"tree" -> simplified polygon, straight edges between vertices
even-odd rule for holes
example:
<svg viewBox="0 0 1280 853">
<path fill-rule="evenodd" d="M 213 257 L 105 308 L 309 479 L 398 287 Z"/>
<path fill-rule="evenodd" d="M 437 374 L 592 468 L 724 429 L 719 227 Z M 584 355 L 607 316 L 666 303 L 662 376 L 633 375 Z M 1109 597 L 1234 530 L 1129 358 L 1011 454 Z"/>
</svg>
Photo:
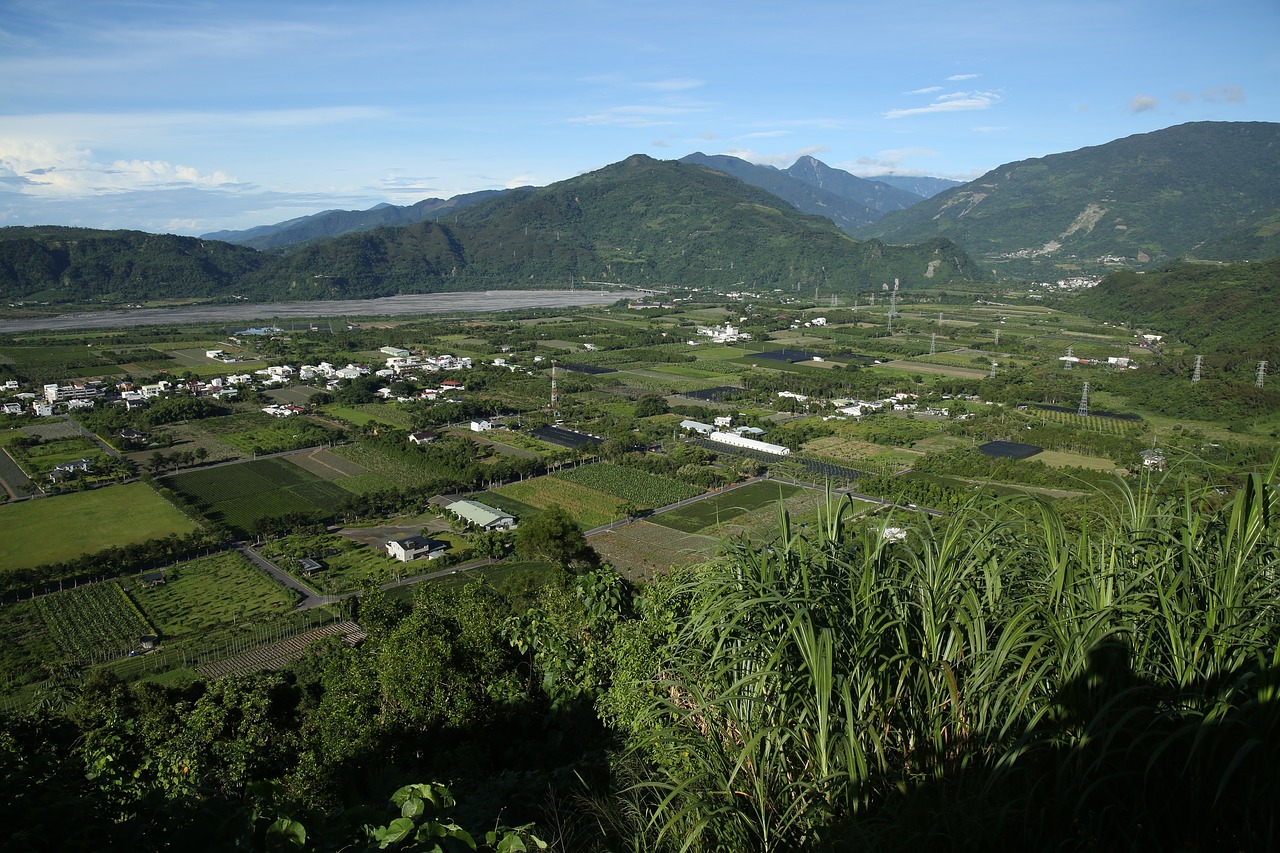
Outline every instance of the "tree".
<svg viewBox="0 0 1280 853">
<path fill-rule="evenodd" d="M 516 533 L 516 551 L 523 559 L 547 559 L 569 569 L 577 565 L 595 566 L 599 564 L 599 556 L 587 543 L 581 530 L 566 510 L 558 504 L 551 504 L 540 514 L 522 522 Z"/>
</svg>

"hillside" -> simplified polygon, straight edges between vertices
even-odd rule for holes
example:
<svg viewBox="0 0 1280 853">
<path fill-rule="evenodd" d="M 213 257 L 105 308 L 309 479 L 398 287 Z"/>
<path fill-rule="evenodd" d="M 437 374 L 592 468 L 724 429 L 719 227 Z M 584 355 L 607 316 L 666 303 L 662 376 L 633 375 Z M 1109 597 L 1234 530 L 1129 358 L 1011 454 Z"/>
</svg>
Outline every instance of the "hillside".
<svg viewBox="0 0 1280 853">
<path fill-rule="evenodd" d="M 464 194 L 445 199 L 431 198 L 406 206 L 381 204 L 367 210 L 331 210 L 270 225 L 239 231 L 221 231 L 202 235 L 203 239 L 219 240 L 264 250 L 282 248 L 304 242 L 378 228 L 410 225 L 455 212 L 468 206 L 502 194 L 507 190 L 492 190 Z"/>
<path fill-rule="evenodd" d="M 402 227 L 382 227 L 299 244 L 287 253 L 263 253 L 224 242 L 135 232 L 97 232 L 80 229 L 0 229 L 0 297 L 58 302 L 121 301 L 195 297 L 237 297 L 263 301 L 373 297 L 403 293 L 566 286 L 600 282 L 659 287 L 679 285 L 852 292 L 898 278 L 906 286 L 980 278 L 978 269 L 946 239 L 905 247 L 852 240 L 826 218 L 801 214 L 773 195 L 710 168 L 635 156 L 621 163 L 544 188 L 514 190 L 453 211 L 447 222 L 425 221 Z"/>
<path fill-rule="evenodd" d="M 542 188 L 516 191 L 460 210 L 447 224 L 424 223 L 404 229 L 381 229 L 305 246 L 273 262 L 253 278 L 255 292 L 301 298 L 365 297 L 405 292 L 505 287 L 556 286 L 602 281 L 639 286 L 665 287 L 674 284 L 753 288 L 812 288 L 849 292 L 899 277 L 905 286 L 973 278 L 979 273 L 965 255 L 945 240 L 907 248 L 852 240 L 825 218 L 801 214 L 771 194 L 710 168 L 637 156 L 597 171 Z"/>
<path fill-rule="evenodd" d="M 810 157 L 804 157 L 786 171 L 756 164 L 728 155 L 706 155 L 699 152 L 682 157 L 679 162 L 716 169 L 769 192 L 804 213 L 825 216 L 847 233 L 879 219 L 888 211 L 903 209 L 922 200 L 920 196 L 882 184 L 865 180 L 829 167 Z"/>
<path fill-rule="evenodd" d="M 261 267 L 264 257 L 252 249 L 199 238 L 131 231 L 110 231 L 52 226 L 0 228 L 0 298 L 55 302 L 116 302 L 171 297 L 211 297 L 234 292 L 235 283 Z"/>
<path fill-rule="evenodd" d="M 975 180 L 858 230 L 855 235 L 895 242 L 914 242 L 940 236 L 952 239 L 988 267 L 1004 275 L 1049 278 L 1064 274 L 1156 266 L 1181 257 L 1233 260 L 1263 256 L 1275 243 L 1274 217 L 1280 210 L 1280 124 L 1203 122 L 1186 124 L 1074 151 L 1004 165 Z"/>
<path fill-rule="evenodd" d="M 1251 372 L 1259 359 L 1280 367 L 1280 330 L 1275 319 L 1280 316 L 1280 257 L 1263 262 L 1225 265 L 1180 264 L 1143 273 L 1120 272 L 1109 275 L 1099 285 L 1084 292 L 1072 306 L 1109 322 L 1121 322 L 1173 336 L 1191 345 L 1200 354 L 1245 362 Z"/>
</svg>

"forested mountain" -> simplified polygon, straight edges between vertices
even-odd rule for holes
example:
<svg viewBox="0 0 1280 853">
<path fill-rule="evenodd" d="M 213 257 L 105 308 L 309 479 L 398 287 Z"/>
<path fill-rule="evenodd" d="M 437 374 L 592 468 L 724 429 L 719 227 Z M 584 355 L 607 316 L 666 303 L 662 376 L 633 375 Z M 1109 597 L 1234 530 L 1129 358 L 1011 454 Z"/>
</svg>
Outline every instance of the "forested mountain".
<svg viewBox="0 0 1280 853">
<path fill-rule="evenodd" d="M 843 230 L 850 231 L 880 219 L 887 211 L 903 209 L 920 201 L 922 197 L 887 185 L 865 180 L 829 167 L 810 157 L 803 157 L 787 170 L 756 164 L 728 155 L 706 155 L 699 152 L 681 158 L 680 162 L 708 167 L 723 172 L 771 193 L 802 212 L 827 217 Z"/>
<path fill-rule="evenodd" d="M 1191 345 L 1198 353 L 1240 359 L 1251 369 L 1258 359 L 1280 364 L 1280 256 L 1264 262 L 1224 265 L 1180 264 L 1141 273 L 1127 271 L 1110 274 L 1097 286 L 1083 293 L 1073 305 L 1092 315 L 1113 322 L 1122 322 L 1171 335 Z"/>
<path fill-rule="evenodd" d="M 56 301 L 123 300 L 229 295 L 261 300 L 358 298 L 449 290 L 557 287 L 600 281 L 639 286 L 698 285 L 850 291 L 898 278 L 905 285 L 973 279 L 981 274 L 963 253 L 945 239 L 907 248 L 852 240 L 826 218 L 801 214 L 775 196 L 706 167 L 635 156 L 623 162 L 543 188 L 512 191 L 454 211 L 447 223 L 424 222 L 402 227 L 386 227 L 306 243 L 285 254 L 266 254 L 216 241 L 125 232 L 97 232 L 63 229 L 4 229 L 0 235 L 0 297 Z"/>
<path fill-rule="evenodd" d="M 270 225 L 257 227 L 242 231 L 220 231 L 202 235 L 204 239 L 220 240 L 259 249 L 281 248 L 304 242 L 382 227 L 410 225 L 455 212 L 465 207 L 507 192 L 506 190 L 490 190 L 459 195 L 446 199 L 431 198 L 406 206 L 381 204 L 367 210 L 331 210 Z"/>
<path fill-rule="evenodd" d="M 673 283 L 747 288 L 821 288 L 840 291 L 873 286 L 896 277 L 906 286 L 924 282 L 942 283 L 980 275 L 967 258 L 946 240 L 908 248 L 852 240 L 825 218 L 802 215 L 773 195 L 709 168 L 637 155 L 600 170 L 539 189 L 515 191 L 459 211 L 448 224 L 424 223 L 405 229 L 383 229 L 302 247 L 273 263 L 255 278 L 259 292 L 314 298 L 387 295 L 391 293 L 512 286 L 564 286 L 585 281 L 663 287 Z"/>
<path fill-rule="evenodd" d="M 1280 123 L 1190 123 L 1074 151 L 1004 165 L 975 180 L 858 230 L 857 235 L 907 243 L 940 236 L 952 239 L 988 266 L 1007 274 L 1040 277 L 1118 267 L 1135 268 L 1163 264 L 1182 256 L 1229 260 L 1264 256 L 1278 245 L 1274 218 L 1280 210 Z"/>
<path fill-rule="evenodd" d="M 53 226 L 0 228 L 0 297 L 56 302 L 121 301 L 169 296 L 210 297 L 234 292 L 235 282 L 261 267 L 264 257 L 252 249 L 200 238 L 131 231 L 111 231 Z"/>
<path fill-rule="evenodd" d="M 877 175 L 873 180 L 880 183 L 910 192 L 923 198 L 930 198 L 946 190 L 960 185 L 964 182 L 949 179 L 925 176 L 889 175 Z"/>
</svg>

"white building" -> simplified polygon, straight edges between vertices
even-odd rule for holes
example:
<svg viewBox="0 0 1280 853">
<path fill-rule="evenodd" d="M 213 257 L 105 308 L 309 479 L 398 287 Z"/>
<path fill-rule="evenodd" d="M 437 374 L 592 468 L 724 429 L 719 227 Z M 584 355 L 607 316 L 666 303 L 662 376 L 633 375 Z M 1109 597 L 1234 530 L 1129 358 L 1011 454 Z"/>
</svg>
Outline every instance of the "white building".
<svg viewBox="0 0 1280 853">
<path fill-rule="evenodd" d="M 790 449 L 784 446 L 778 445 L 741 436 L 737 434 L 717 431 L 712 433 L 708 436 L 711 440 L 728 445 L 775 455 L 785 456 L 791 453 Z"/>
</svg>

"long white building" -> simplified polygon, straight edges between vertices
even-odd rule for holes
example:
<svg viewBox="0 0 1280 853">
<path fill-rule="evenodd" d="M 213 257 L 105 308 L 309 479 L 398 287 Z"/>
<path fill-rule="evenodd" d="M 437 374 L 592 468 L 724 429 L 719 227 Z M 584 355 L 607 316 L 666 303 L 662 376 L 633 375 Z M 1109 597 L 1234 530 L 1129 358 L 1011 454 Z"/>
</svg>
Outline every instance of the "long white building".
<svg viewBox="0 0 1280 853">
<path fill-rule="evenodd" d="M 731 432 L 716 431 L 711 433 L 708 438 L 715 441 L 729 445 L 782 456 L 790 455 L 790 448 L 783 446 L 745 437 Z"/>
</svg>

